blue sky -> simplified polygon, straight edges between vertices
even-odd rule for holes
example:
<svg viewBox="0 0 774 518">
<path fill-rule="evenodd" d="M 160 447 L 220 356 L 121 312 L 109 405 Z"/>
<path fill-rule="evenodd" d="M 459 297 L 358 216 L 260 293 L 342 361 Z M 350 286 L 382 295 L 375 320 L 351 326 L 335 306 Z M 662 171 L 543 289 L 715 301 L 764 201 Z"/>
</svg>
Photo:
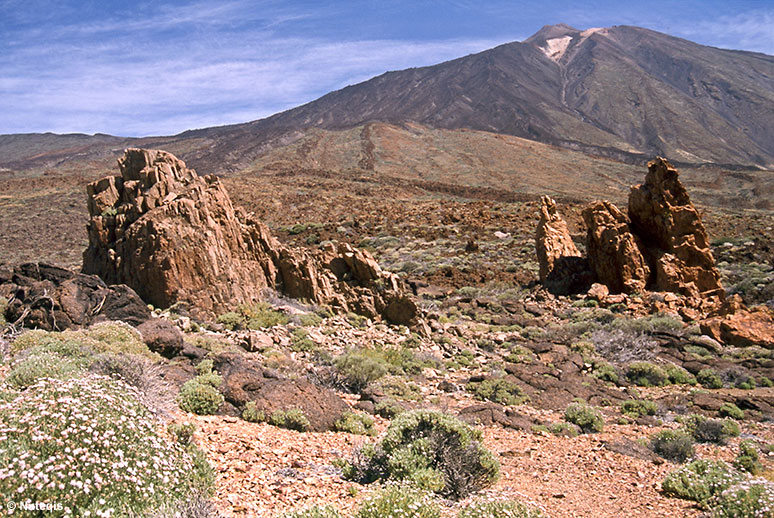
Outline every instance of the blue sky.
<svg viewBox="0 0 774 518">
<path fill-rule="evenodd" d="M 26 132 L 99 132 L 125 136 L 174 134 L 188 129 L 250 121 L 308 102 L 330 91 L 368 79 L 389 70 L 428 65 L 487 49 L 506 42 L 523 40 L 547 24 L 566 23 L 580 29 L 625 24 L 646 27 L 708 45 L 774 54 L 774 0 L 696 0 L 631 2 L 604 0 L 577 2 L 542 1 L 396 0 L 300 1 L 224 0 L 220 1 L 0 0 L 0 134 Z"/>
</svg>

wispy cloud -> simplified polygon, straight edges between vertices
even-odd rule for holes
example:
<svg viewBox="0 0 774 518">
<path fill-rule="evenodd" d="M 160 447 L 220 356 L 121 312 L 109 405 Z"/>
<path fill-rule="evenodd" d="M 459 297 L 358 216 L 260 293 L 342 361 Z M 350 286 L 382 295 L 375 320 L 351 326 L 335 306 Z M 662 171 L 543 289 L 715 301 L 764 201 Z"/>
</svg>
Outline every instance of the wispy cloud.
<svg viewBox="0 0 774 518">
<path fill-rule="evenodd" d="M 3 75 L 0 79 L 0 111 L 5 114 L 0 133 L 40 131 L 69 132 L 104 132 L 122 135 L 170 134 L 193 128 L 258 119 L 311 100 L 327 92 L 390 70 L 434 63 L 491 47 L 501 41 L 468 39 L 435 41 L 376 40 L 337 42 L 314 38 L 285 37 L 270 29 L 314 14 L 297 15 L 277 10 L 244 28 L 240 26 L 225 31 L 209 29 L 214 25 L 242 25 L 247 17 L 259 18 L 243 11 L 243 2 L 235 1 L 212 8 L 193 6 L 170 15 L 133 20 L 120 25 L 114 20 L 52 28 L 42 43 L 21 42 L 15 53 L 0 57 Z M 181 32 L 162 38 L 150 37 L 154 32 L 172 29 Z"/>
<path fill-rule="evenodd" d="M 712 45 L 725 48 L 738 49 L 742 48 L 767 54 L 774 55 L 774 8 L 764 10 L 758 10 L 730 16 L 721 16 L 715 19 L 699 21 L 689 26 L 678 29 L 676 33 L 689 39 L 700 40 L 705 40 L 708 34 L 714 36 Z"/>
</svg>

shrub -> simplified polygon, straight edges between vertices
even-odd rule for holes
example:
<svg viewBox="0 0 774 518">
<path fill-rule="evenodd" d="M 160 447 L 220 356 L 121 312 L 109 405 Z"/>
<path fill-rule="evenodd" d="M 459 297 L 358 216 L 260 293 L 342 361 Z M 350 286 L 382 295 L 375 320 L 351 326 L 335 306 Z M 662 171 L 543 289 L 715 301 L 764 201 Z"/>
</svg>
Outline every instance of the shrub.
<svg viewBox="0 0 774 518">
<path fill-rule="evenodd" d="M 659 366 L 649 362 L 635 362 L 628 365 L 627 370 L 627 377 L 634 385 L 647 387 L 668 385 L 669 379 L 666 372 Z"/>
<path fill-rule="evenodd" d="M 291 338 L 291 350 L 298 352 L 311 351 L 317 350 L 317 345 L 309 336 L 309 332 L 303 328 L 298 328 L 293 331 Z"/>
<path fill-rule="evenodd" d="M 422 399 L 422 393 L 420 387 L 414 383 L 408 383 L 402 378 L 395 376 L 386 376 L 376 382 L 376 386 L 387 396 L 401 400 L 416 401 Z"/>
<path fill-rule="evenodd" d="M 744 419 L 744 411 L 739 408 L 733 403 L 724 403 L 720 408 L 718 412 L 721 417 L 728 417 L 736 420 L 740 420 Z"/>
<path fill-rule="evenodd" d="M 580 433 L 580 429 L 577 425 L 570 423 L 555 423 L 548 427 L 549 431 L 555 435 L 567 437 L 576 437 Z"/>
<path fill-rule="evenodd" d="M 698 382 L 705 388 L 714 389 L 718 389 L 723 387 L 723 382 L 717 372 L 712 369 L 703 369 L 699 371 L 696 377 Z"/>
<path fill-rule="evenodd" d="M 682 463 L 694 455 L 693 439 L 690 435 L 680 430 L 664 430 L 650 436 L 650 448 L 657 454 L 669 460 Z"/>
<path fill-rule="evenodd" d="M 350 411 L 345 411 L 341 416 L 334 424 L 334 428 L 338 431 L 346 432 L 359 435 L 366 435 L 371 436 L 376 434 L 374 427 L 374 420 L 369 416 L 361 413 Z"/>
<path fill-rule="evenodd" d="M 463 508 L 458 513 L 457 518 L 543 518 L 546 516 L 538 509 L 530 507 L 520 502 L 509 500 L 489 501 L 474 502 Z"/>
<path fill-rule="evenodd" d="M 591 433 L 603 431 L 604 425 L 604 420 L 601 413 L 597 410 L 583 403 L 577 402 L 570 404 L 565 411 L 564 417 L 567 422 L 572 423 L 580 427 L 582 433 Z"/>
<path fill-rule="evenodd" d="M 505 378 L 494 378 L 485 380 L 478 382 L 470 382 L 466 385 L 466 389 L 474 395 L 477 399 L 492 401 L 502 405 L 518 405 L 524 403 L 528 398 L 517 384 Z"/>
<path fill-rule="evenodd" d="M 389 370 L 384 359 L 362 351 L 351 350 L 345 353 L 335 359 L 334 364 L 336 368 L 344 378 L 344 382 L 351 391 L 355 392 L 359 392 L 371 383 L 388 374 Z"/>
<path fill-rule="evenodd" d="M 412 518 L 441 518 L 440 509 L 430 493 L 406 484 L 389 484 L 383 489 L 363 502 L 353 515 L 353 518 L 385 518 L 389 517 Z"/>
<path fill-rule="evenodd" d="M 196 429 L 195 425 L 189 422 L 185 422 L 180 424 L 174 423 L 169 424 L 167 428 L 171 435 L 173 435 L 177 441 L 182 446 L 187 446 L 192 443 L 194 433 Z"/>
<path fill-rule="evenodd" d="M 666 372 L 669 382 L 673 384 L 679 384 L 696 385 L 697 381 L 696 377 L 694 376 L 685 369 L 679 366 L 672 364 L 668 364 L 664 366 L 664 371 Z"/>
<path fill-rule="evenodd" d="M 292 430 L 303 432 L 308 430 L 311 426 L 311 424 L 301 409 L 290 409 L 286 410 L 277 410 L 273 412 L 269 418 L 269 423 L 275 426 Z"/>
<path fill-rule="evenodd" d="M 367 446 L 355 451 L 353 457 L 346 465 L 344 471 L 346 477 L 364 483 L 368 483 L 381 479 L 409 480 L 424 488 L 458 499 L 494 483 L 499 475 L 499 465 L 491 453 L 480 444 L 481 432 L 451 416 L 440 412 L 425 410 L 416 410 L 402 413 L 392 421 L 382 441 L 376 446 Z"/>
<path fill-rule="evenodd" d="M 266 418 L 265 413 L 261 410 L 257 408 L 255 401 L 248 401 L 242 413 L 242 419 L 249 422 L 258 423 L 265 422 Z"/>
<path fill-rule="evenodd" d="M 707 507 L 712 497 L 719 494 L 724 490 L 742 480 L 745 477 L 723 461 L 700 459 L 692 462 L 669 473 L 662 483 L 662 488 L 667 495 L 698 502 L 702 507 Z"/>
<path fill-rule="evenodd" d="M 692 414 L 683 419 L 683 422 L 686 432 L 692 435 L 697 442 L 707 443 L 724 444 L 728 438 L 738 436 L 740 432 L 738 424 L 734 421 L 730 419 L 710 419 L 696 414 Z"/>
<path fill-rule="evenodd" d="M 593 376 L 600 380 L 605 381 L 611 382 L 618 385 L 619 380 L 619 376 L 617 371 L 615 367 L 611 364 L 607 362 L 601 361 L 595 361 L 593 368 Z"/>
<path fill-rule="evenodd" d="M 276 325 L 283 325 L 288 323 L 290 319 L 284 312 L 272 309 L 271 305 L 267 303 L 257 303 L 253 304 L 241 304 L 233 311 L 222 314 L 218 317 L 217 322 L 222 324 L 227 328 L 233 330 L 237 330 L 246 328 L 251 329 L 256 329 L 272 327 Z"/>
<path fill-rule="evenodd" d="M 5 316 L 5 312 L 7 308 L 8 304 L 8 302 L 5 297 L 0 297 L 0 328 L 6 327 L 7 323 Z"/>
<path fill-rule="evenodd" d="M 224 396 L 216 389 L 222 383 L 222 378 L 216 373 L 212 372 L 213 361 L 208 359 L 199 363 L 196 367 L 198 376 L 188 381 L 182 386 L 178 395 L 178 405 L 183 411 L 192 412 L 199 415 L 213 415 L 224 401 Z"/>
<path fill-rule="evenodd" d="M 717 497 L 712 508 L 713 518 L 770 517 L 774 506 L 774 484 L 764 479 L 748 479 L 726 489 Z"/>
<path fill-rule="evenodd" d="M 734 466 L 741 471 L 744 471 L 755 476 L 760 475 L 763 471 L 763 467 L 759 459 L 759 449 L 756 443 L 752 440 L 742 440 L 739 445 L 739 452 L 734 462 Z"/>
<path fill-rule="evenodd" d="M 108 509 L 112 508 L 116 515 L 145 515 L 147 511 L 182 500 L 202 478 L 197 470 L 201 468 L 184 448 L 158 434 L 157 425 L 148 411 L 138 400 L 136 390 L 122 382 L 91 375 L 64 381 L 44 379 L 25 390 L 24 396 L 0 405 L 0 495 L 15 495 L 16 500 L 46 503 L 62 503 L 65 512 L 80 516 L 86 515 L 109 516 Z"/>
<path fill-rule="evenodd" d="M 200 415 L 213 415 L 224 401 L 222 394 L 212 385 L 200 382 L 197 377 L 187 382 L 182 386 L 178 395 L 178 404 L 181 410 L 194 413 Z"/>
<path fill-rule="evenodd" d="M 322 506 L 316 505 L 312 507 L 305 509 L 288 512 L 281 515 L 281 518 L 341 518 L 341 514 L 333 506 Z"/>
<path fill-rule="evenodd" d="M 655 415 L 658 406 L 653 401 L 643 400 L 626 400 L 621 405 L 621 413 L 634 419 L 647 415 Z"/>
<path fill-rule="evenodd" d="M 239 313 L 231 311 L 233 312 L 227 312 L 218 316 L 216 320 L 218 324 L 222 324 L 225 328 L 233 331 L 243 329 L 246 327 L 246 318 Z"/>
<path fill-rule="evenodd" d="M 49 352 L 42 352 L 42 353 L 31 355 L 15 363 L 13 367 L 8 374 L 7 381 L 11 386 L 18 388 L 25 388 L 35 383 L 42 378 L 51 378 L 65 380 L 77 376 L 82 372 L 82 368 L 74 361 Z"/>
<path fill-rule="evenodd" d="M 375 413 L 378 415 L 387 419 L 391 419 L 404 412 L 406 410 L 398 402 L 391 399 L 386 399 L 388 400 L 381 401 L 375 404 Z"/>
</svg>

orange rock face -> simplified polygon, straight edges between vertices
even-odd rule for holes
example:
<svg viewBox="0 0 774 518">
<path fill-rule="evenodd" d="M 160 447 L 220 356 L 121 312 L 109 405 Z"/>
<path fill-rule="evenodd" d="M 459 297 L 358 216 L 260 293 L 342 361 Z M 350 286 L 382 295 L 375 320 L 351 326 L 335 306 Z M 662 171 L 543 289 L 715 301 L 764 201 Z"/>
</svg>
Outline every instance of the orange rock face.
<svg viewBox="0 0 774 518">
<path fill-rule="evenodd" d="M 581 257 L 580 253 L 572 240 L 566 223 L 557 210 L 555 201 L 547 196 L 542 196 L 541 200 L 540 219 L 535 234 L 536 248 L 539 264 L 539 275 L 541 282 L 544 282 L 553 269 L 557 260 L 562 257 Z"/>
<path fill-rule="evenodd" d="M 224 187 L 215 176 L 200 177 L 182 161 L 167 152 L 129 149 L 119 163 L 120 175 L 104 178 L 88 186 L 89 245 L 84 254 L 83 272 L 97 274 L 109 284 L 123 283 L 133 287 L 146 302 L 163 308 L 182 301 L 201 313 L 209 315 L 228 310 L 238 304 L 261 300 L 267 288 L 298 298 L 373 317 L 386 312 L 407 326 L 416 323 L 419 316 L 416 305 L 402 293 L 396 275 L 382 270 L 369 253 L 343 244 L 329 244 L 319 251 L 283 247 L 262 223 L 233 205 Z"/>
<path fill-rule="evenodd" d="M 588 230 L 587 237 L 587 251 L 589 263 L 598 280 L 615 293 L 641 291 L 645 290 L 650 274 L 650 269 L 641 251 L 641 242 L 631 231 L 627 217 L 612 203 L 604 201 L 594 203 L 585 209 L 582 214 Z"/>
<path fill-rule="evenodd" d="M 687 192 L 679 180 L 677 171 L 666 159 L 659 157 L 648 163 L 649 170 L 644 184 L 631 188 L 628 211 L 633 229 L 644 245 L 643 252 L 655 270 L 655 290 L 668 291 L 698 298 L 723 297 L 724 293 L 712 253 L 709 247 L 709 240 L 699 214 L 691 202 Z"/>
</svg>

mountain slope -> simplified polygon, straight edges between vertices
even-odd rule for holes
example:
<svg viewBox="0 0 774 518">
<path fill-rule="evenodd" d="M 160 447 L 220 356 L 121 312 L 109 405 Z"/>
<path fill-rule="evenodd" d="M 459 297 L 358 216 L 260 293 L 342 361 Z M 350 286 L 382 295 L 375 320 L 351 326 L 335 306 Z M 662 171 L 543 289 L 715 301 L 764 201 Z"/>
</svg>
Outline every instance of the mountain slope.
<svg viewBox="0 0 774 518">
<path fill-rule="evenodd" d="M 344 129 L 369 121 L 382 121 L 397 124 L 412 120 L 431 127 L 448 129 L 465 128 L 503 133 L 632 161 L 660 153 L 678 162 L 700 163 L 705 162 L 767 166 L 774 164 L 774 57 L 760 54 L 711 48 L 649 30 L 625 26 L 581 31 L 561 25 L 545 27 L 531 38 L 433 66 L 386 73 L 368 81 L 341 89 L 300 107 L 248 124 L 188 132 L 180 136 L 226 136 L 232 141 L 220 144 L 219 149 L 265 141 L 266 137 L 309 127 Z"/>
</svg>

